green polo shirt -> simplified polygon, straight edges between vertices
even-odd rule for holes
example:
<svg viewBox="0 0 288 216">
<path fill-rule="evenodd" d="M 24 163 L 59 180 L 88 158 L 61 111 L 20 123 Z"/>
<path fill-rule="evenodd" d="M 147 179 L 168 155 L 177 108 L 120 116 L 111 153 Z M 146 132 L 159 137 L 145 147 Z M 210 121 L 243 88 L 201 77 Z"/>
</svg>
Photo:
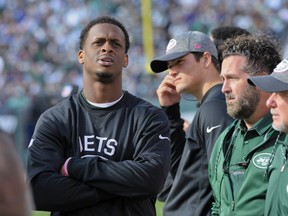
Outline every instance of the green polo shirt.
<svg viewBox="0 0 288 216">
<path fill-rule="evenodd" d="M 246 169 L 251 160 L 247 157 L 258 144 L 262 142 L 263 137 L 269 128 L 271 124 L 271 116 L 267 115 L 259 121 L 251 128 L 247 130 L 247 128 L 243 121 L 239 121 L 238 125 L 239 129 L 237 134 L 235 134 L 235 143 L 232 144 L 234 148 L 232 153 L 230 162 L 229 173 L 232 183 L 234 194 L 235 199 L 237 200 L 238 195 L 244 180 L 245 176 Z M 268 162 L 270 155 L 262 158 Z"/>
<path fill-rule="evenodd" d="M 272 163 L 269 169 L 269 180 L 266 198 L 265 209 L 265 216 L 279 216 L 288 215 L 288 137 L 286 134 L 285 139 L 278 141 L 280 145 L 277 149 Z"/>
<path fill-rule="evenodd" d="M 268 183 L 267 168 L 271 160 L 271 154 L 277 144 L 276 140 L 279 133 L 272 128 L 272 118 L 270 113 L 269 113 L 248 130 L 244 126 L 243 121 L 239 120 L 235 120 L 218 138 L 214 146 L 209 163 L 209 178 L 215 200 L 212 207 L 212 215 L 231 216 L 238 215 L 236 216 L 264 215 L 265 199 Z"/>
</svg>

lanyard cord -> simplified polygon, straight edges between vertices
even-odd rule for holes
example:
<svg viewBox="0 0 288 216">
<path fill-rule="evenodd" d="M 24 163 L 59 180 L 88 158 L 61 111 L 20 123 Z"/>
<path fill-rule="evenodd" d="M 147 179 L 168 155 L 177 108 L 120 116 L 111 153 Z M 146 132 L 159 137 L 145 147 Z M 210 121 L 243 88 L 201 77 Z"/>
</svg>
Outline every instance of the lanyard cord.
<svg viewBox="0 0 288 216">
<path fill-rule="evenodd" d="M 230 162 L 234 145 L 235 145 L 235 141 L 237 137 L 239 130 L 240 132 L 239 126 L 237 127 L 235 127 L 235 129 L 233 133 L 230 141 L 228 145 L 230 145 L 229 146 L 225 154 L 223 164 L 223 169 L 224 175 L 226 174 L 228 178 L 230 184 L 230 188 L 232 197 L 232 201 L 231 206 L 233 212 L 234 210 L 235 205 L 234 196 L 234 191 L 232 185 L 232 180 L 229 172 Z"/>
<path fill-rule="evenodd" d="M 281 134 L 281 131 L 277 136 L 277 137 L 272 150 L 271 155 L 268 162 L 266 169 L 264 173 L 264 177 L 267 177 L 268 179 L 268 175 L 269 169 L 275 156 L 276 150 L 278 148 L 275 148 L 279 145 L 277 145 L 279 138 Z M 284 160 L 285 158 L 284 164 L 281 169 L 281 173 L 283 168 L 283 171 L 287 160 L 286 159 L 286 155 L 282 154 L 284 155 Z"/>
</svg>

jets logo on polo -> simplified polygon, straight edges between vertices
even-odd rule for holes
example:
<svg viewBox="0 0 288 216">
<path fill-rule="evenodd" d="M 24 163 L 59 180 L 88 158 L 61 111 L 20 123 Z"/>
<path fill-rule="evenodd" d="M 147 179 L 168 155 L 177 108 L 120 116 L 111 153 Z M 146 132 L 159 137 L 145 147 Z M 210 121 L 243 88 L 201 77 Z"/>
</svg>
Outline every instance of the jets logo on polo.
<svg viewBox="0 0 288 216">
<path fill-rule="evenodd" d="M 172 49 L 172 48 L 176 46 L 177 42 L 175 39 L 171 39 L 168 44 L 166 49 L 166 53 L 167 52 Z"/>
<path fill-rule="evenodd" d="M 253 161 L 254 166 L 256 166 L 258 168 L 262 169 L 266 169 L 269 163 L 269 162 L 271 155 L 270 153 L 262 153 L 258 154 L 254 156 L 252 161 Z"/>
<path fill-rule="evenodd" d="M 284 72 L 288 70 L 288 62 L 285 58 L 285 60 L 281 61 L 276 67 L 274 70 L 274 72 Z"/>
</svg>

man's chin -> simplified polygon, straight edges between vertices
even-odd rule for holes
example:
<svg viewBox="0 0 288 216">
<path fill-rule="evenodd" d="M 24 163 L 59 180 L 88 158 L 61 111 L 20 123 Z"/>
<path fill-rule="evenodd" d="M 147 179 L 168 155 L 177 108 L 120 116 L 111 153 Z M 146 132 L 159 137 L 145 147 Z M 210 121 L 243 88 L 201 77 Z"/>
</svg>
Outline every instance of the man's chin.
<svg viewBox="0 0 288 216">
<path fill-rule="evenodd" d="M 283 133 L 288 133 L 288 127 L 286 127 L 283 125 L 272 123 L 273 130 L 274 128 L 276 131 L 285 132 Z"/>
<path fill-rule="evenodd" d="M 95 74 L 97 75 L 96 76 L 98 81 L 106 84 L 114 82 L 113 81 L 113 74 L 105 72 L 99 72 Z"/>
</svg>

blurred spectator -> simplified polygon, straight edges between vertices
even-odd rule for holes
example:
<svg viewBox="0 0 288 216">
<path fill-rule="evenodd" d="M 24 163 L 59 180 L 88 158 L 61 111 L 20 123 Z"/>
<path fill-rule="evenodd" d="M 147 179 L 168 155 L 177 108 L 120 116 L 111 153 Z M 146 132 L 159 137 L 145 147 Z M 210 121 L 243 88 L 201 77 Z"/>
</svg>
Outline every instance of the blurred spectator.
<svg viewBox="0 0 288 216">
<path fill-rule="evenodd" d="M 25 181 L 24 168 L 19 158 L 16 153 L 15 146 L 11 138 L 4 132 L 0 131 L 0 186 L 0 214 L 7 216 L 32 216 L 32 211 L 33 203 L 32 196 L 28 187 Z"/>
<path fill-rule="evenodd" d="M 95 16 L 107 14 L 115 16 L 125 23 L 131 35 L 130 64 L 123 74 L 124 88 L 134 94 L 145 99 L 157 101 L 155 90 L 162 79 L 162 75 L 157 75 L 146 72 L 144 67 L 145 57 L 142 46 L 141 11 L 141 0 L 129 0 L 125 1 L 117 0 L 104 1 L 82 0 L 53 0 L 47 1 L 25 0 L 0 0 L 0 87 L 1 91 L 0 100 L 0 109 L 23 114 L 32 105 L 34 98 L 44 93 L 48 95 L 60 95 L 64 86 L 69 84 L 81 87 L 82 79 L 80 65 L 76 64 L 77 48 L 74 43 L 78 36 L 80 31 L 79 27 Z M 269 1 L 265 0 L 239 0 L 233 1 L 215 0 L 152 0 L 152 12 L 154 52 L 157 57 L 165 47 L 169 38 L 174 37 L 173 32 L 184 32 L 190 30 L 197 30 L 206 33 L 211 29 L 217 26 L 230 25 L 238 26 L 252 32 L 259 31 L 277 35 L 283 44 L 283 55 L 288 54 L 288 31 L 288 0 Z"/>
<path fill-rule="evenodd" d="M 38 119 L 42 113 L 46 110 L 59 102 L 60 100 L 78 92 L 79 88 L 79 86 L 75 85 L 65 85 L 61 91 L 60 93 L 54 94 L 46 94 L 45 92 L 34 97 L 31 104 L 30 105 L 27 110 L 26 121 L 25 123 L 26 127 L 26 136 L 25 138 L 26 142 L 25 149 L 26 149 L 34 131 L 35 126 Z"/>
</svg>

